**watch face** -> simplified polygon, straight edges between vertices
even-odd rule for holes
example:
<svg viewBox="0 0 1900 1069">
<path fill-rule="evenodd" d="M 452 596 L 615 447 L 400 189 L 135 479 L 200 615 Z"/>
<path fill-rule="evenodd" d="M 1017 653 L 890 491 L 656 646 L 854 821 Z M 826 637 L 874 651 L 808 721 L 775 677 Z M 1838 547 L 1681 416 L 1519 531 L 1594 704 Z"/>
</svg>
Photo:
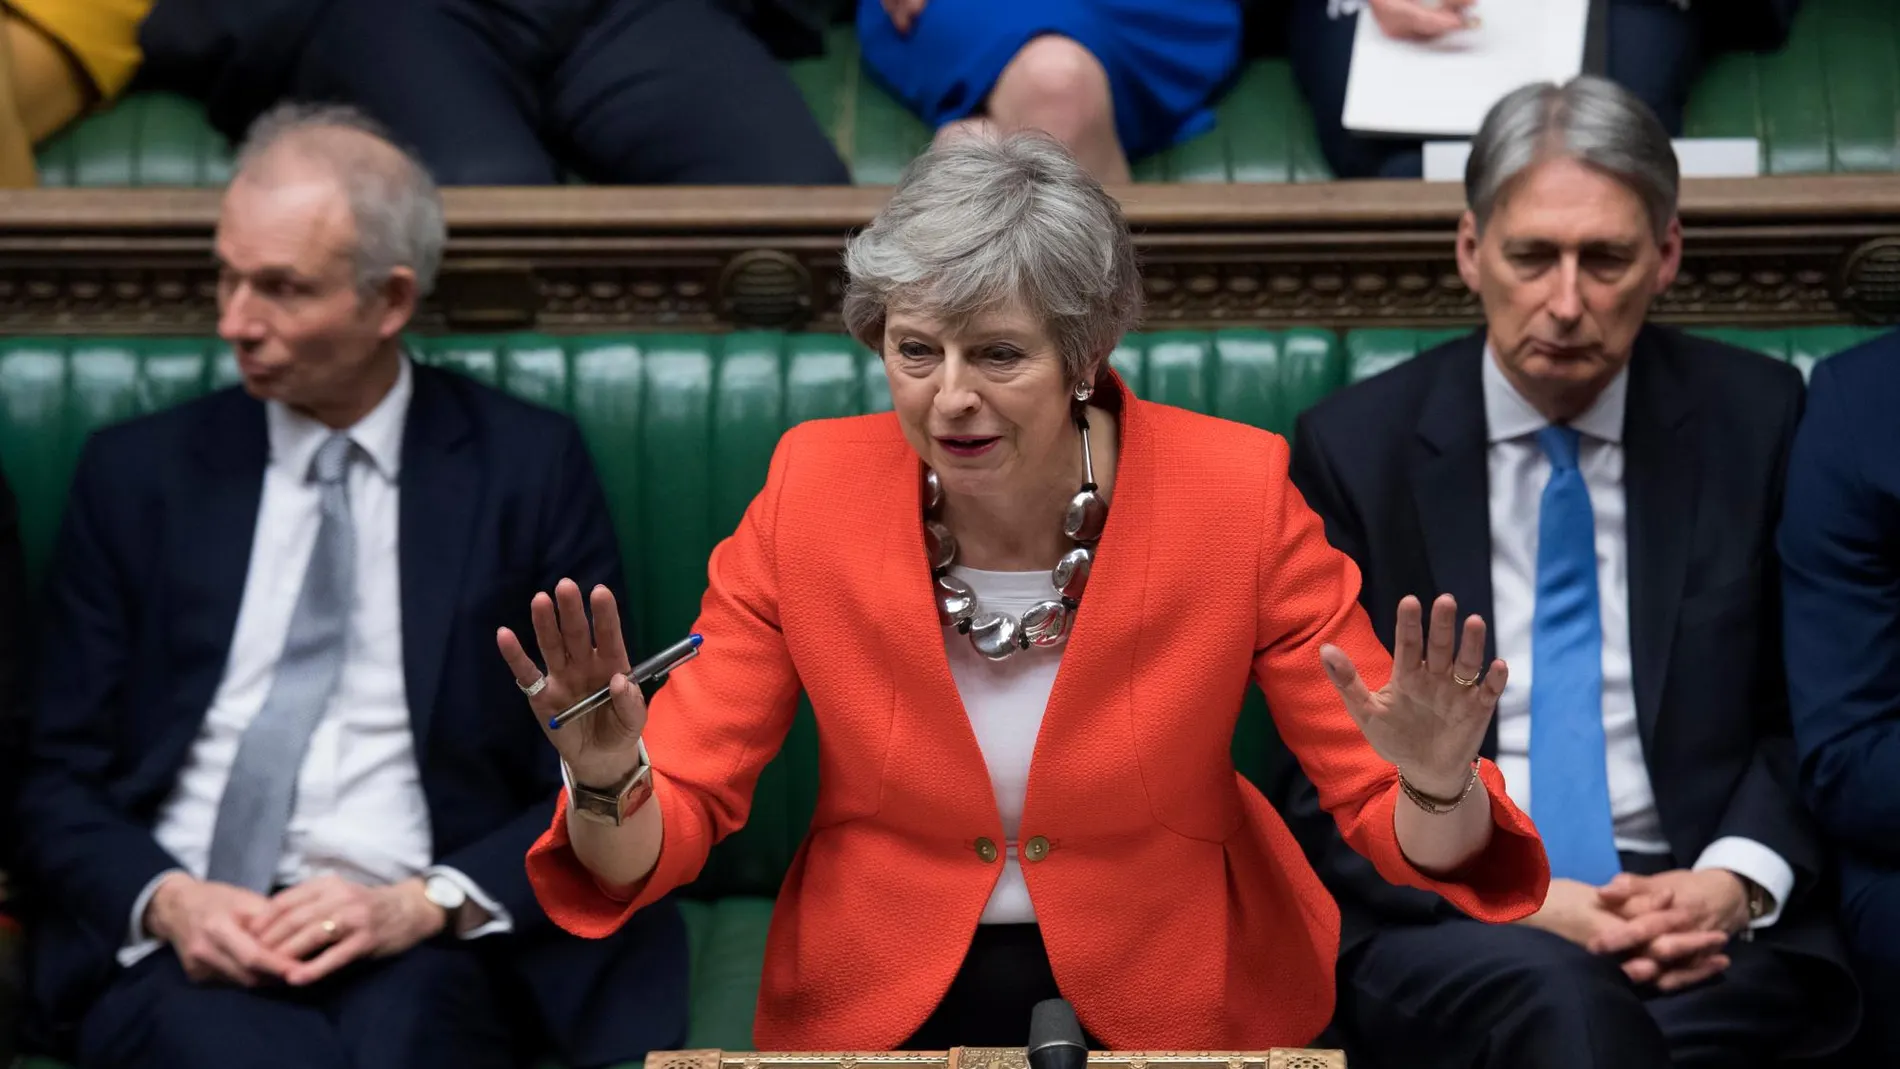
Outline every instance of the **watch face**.
<svg viewBox="0 0 1900 1069">
<path fill-rule="evenodd" d="M 425 883 L 425 894 L 431 902 L 446 911 L 453 912 L 460 909 L 466 900 L 466 893 L 454 881 L 438 876 L 429 878 Z"/>
</svg>

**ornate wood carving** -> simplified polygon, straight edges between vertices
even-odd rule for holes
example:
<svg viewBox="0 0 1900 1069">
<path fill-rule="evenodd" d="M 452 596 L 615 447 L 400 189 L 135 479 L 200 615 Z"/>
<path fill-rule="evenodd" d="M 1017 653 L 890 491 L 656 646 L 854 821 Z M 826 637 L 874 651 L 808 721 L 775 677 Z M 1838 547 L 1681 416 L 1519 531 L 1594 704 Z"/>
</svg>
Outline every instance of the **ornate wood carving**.
<svg viewBox="0 0 1900 1069">
<path fill-rule="evenodd" d="M 943 1052 L 845 1053 L 838 1052 L 768 1053 L 697 1050 L 651 1053 L 647 1060 L 648 1069 L 1027 1069 L 1028 1062 L 1022 1048 L 969 1048 Z M 1347 1069 L 1344 1053 L 1336 1050 L 1293 1048 L 1278 1048 L 1257 1052 L 1090 1052 L 1090 1069 Z"/>
<path fill-rule="evenodd" d="M 440 281 L 417 326 L 424 330 L 636 331 L 840 328 L 842 243 L 849 232 L 872 217 L 888 189 L 565 188 L 449 190 L 446 195 L 452 237 Z M 1458 325 L 1474 322 L 1480 310 L 1458 276 L 1452 249 L 1461 191 L 1444 184 L 1365 182 L 1316 185 L 1147 185 L 1120 190 L 1138 239 L 1148 288 L 1148 327 Z M 1672 322 L 1777 325 L 1840 322 L 1900 322 L 1900 175 L 1691 181 L 1684 191 L 1685 263 L 1679 282 L 1658 301 L 1657 318 Z M 0 193 L 0 329 L 10 333 L 207 334 L 216 328 L 215 276 L 209 255 L 218 194 L 202 190 L 36 190 Z"/>
</svg>

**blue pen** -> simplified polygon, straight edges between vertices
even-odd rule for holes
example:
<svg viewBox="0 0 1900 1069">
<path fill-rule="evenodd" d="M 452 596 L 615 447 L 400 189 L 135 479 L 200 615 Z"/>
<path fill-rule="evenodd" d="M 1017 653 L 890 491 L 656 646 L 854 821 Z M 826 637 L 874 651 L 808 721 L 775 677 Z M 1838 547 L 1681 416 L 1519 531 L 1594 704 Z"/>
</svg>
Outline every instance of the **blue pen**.
<svg viewBox="0 0 1900 1069">
<path fill-rule="evenodd" d="M 704 638 L 695 632 L 632 668 L 629 674 L 630 681 L 636 686 L 661 678 L 698 655 Z M 549 729 L 555 730 L 611 702 L 610 688 L 603 688 L 550 718 L 548 722 Z"/>
</svg>

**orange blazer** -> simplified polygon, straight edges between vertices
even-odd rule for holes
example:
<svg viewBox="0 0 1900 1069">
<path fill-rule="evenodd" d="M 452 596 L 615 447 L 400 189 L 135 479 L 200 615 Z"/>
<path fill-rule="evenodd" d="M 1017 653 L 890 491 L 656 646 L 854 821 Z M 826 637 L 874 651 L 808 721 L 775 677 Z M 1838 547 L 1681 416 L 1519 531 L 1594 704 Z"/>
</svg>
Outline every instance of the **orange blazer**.
<svg viewBox="0 0 1900 1069">
<path fill-rule="evenodd" d="M 1406 861 L 1394 836 L 1397 772 L 1372 751 L 1320 668 L 1321 643 L 1342 646 L 1375 689 L 1389 676 L 1389 657 L 1357 602 L 1359 575 L 1288 480 L 1285 440 L 1251 427 L 1133 399 L 1117 381 L 1103 394 L 1120 403 L 1121 451 L 1108 524 L 1036 741 L 1019 838 L 1046 837 L 1048 853 L 1022 867 L 1056 980 L 1089 1032 L 1118 1049 L 1254 1049 L 1310 1043 L 1332 1016 L 1339 913 L 1279 816 L 1231 763 L 1231 740 L 1245 688 L 1255 681 L 1347 841 L 1392 882 L 1432 890 L 1480 920 L 1513 921 L 1539 908 L 1549 880 L 1542 844 L 1489 762 L 1482 766 L 1497 832 L 1460 883 L 1430 879 Z M 816 713 L 822 774 L 814 821 L 776 899 L 754 1032 L 761 1050 L 888 1050 L 920 1027 L 956 975 L 1002 865 L 978 840 L 1005 841 L 989 777 L 948 668 L 921 531 L 920 464 L 891 414 L 804 423 L 783 436 L 765 484 L 734 533 L 713 551 L 699 623 L 704 650 L 655 696 L 646 735 L 665 832 L 656 867 L 631 903 L 604 894 L 567 845 L 565 802 L 527 857 L 528 875 L 549 917 L 572 934 L 606 937 L 638 909 L 695 878 L 714 843 L 744 824 L 757 776 L 782 745 L 803 687 Z"/>
</svg>

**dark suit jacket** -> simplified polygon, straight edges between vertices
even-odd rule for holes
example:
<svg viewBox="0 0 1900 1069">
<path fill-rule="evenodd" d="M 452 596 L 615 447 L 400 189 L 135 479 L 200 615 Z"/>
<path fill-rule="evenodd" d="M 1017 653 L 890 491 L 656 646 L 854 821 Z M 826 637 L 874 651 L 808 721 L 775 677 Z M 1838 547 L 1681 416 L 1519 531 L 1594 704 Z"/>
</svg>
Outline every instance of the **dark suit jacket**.
<svg viewBox="0 0 1900 1069">
<path fill-rule="evenodd" d="M 135 899 L 155 874 L 178 865 L 150 831 L 191 747 L 224 670 L 245 581 L 268 453 L 264 405 L 232 389 L 101 431 L 88 443 L 77 469 L 49 583 L 50 628 L 22 798 L 23 860 L 45 914 L 35 918 L 32 985 L 43 1016 L 72 1023 L 113 973 Z M 540 908 L 526 878 L 524 855 L 552 818 L 559 765 L 494 649 L 497 625 L 529 632 L 529 599 L 562 577 L 623 589 L 614 532 L 588 453 L 573 422 L 448 372 L 417 366 L 404 437 L 399 512 L 400 599 L 406 690 L 436 859 L 465 873 L 511 912 L 516 931 L 501 938 L 536 993 L 563 1052 L 606 1049 L 623 1057 L 630 1037 L 662 1048 L 684 1037 L 686 962 L 682 920 L 670 904 L 627 940 L 588 945 L 557 930 Z M 640 984 L 600 993 L 603 972 L 617 969 Z M 582 1016 L 604 996 L 615 1011 Z"/>
<path fill-rule="evenodd" d="M 1633 682 L 1642 742 L 1664 834 L 1677 865 L 1688 866 L 1719 836 L 1746 836 L 1778 852 L 1797 873 L 1797 890 L 1766 938 L 1835 963 L 1843 959 L 1823 896 L 1812 894 L 1825 869 L 1817 836 L 1794 794 L 1779 632 L 1779 574 L 1772 541 L 1789 447 L 1803 404 L 1799 372 L 1768 358 L 1651 326 L 1639 334 L 1630 366 L 1625 427 L 1628 559 Z M 1481 380 L 1484 336 L 1474 332 L 1314 405 L 1299 420 L 1291 464 L 1293 480 L 1326 523 L 1328 538 L 1363 568 L 1362 601 L 1389 648 L 1396 605 L 1408 593 L 1428 603 L 1442 591 L 1454 594 L 1462 611 L 1493 620 L 1486 422 Z M 1388 884 L 1344 848 L 1320 816 L 1313 787 L 1291 762 L 1279 761 L 1273 796 L 1342 905 L 1343 944 L 1349 948 L 1380 924 L 1432 922 L 1455 913 L 1438 897 Z M 1495 725 L 1484 752 L 1495 753 Z"/>
<path fill-rule="evenodd" d="M 1813 373 L 1807 415 L 1796 438 L 1780 537 L 1786 605 L 1786 651 L 1803 793 L 1826 832 L 1841 851 L 1844 915 L 1851 939 L 1868 957 L 1900 961 L 1900 425 L 1892 409 L 1900 393 L 1900 333 L 1887 336 L 1819 363 Z"/>
</svg>

